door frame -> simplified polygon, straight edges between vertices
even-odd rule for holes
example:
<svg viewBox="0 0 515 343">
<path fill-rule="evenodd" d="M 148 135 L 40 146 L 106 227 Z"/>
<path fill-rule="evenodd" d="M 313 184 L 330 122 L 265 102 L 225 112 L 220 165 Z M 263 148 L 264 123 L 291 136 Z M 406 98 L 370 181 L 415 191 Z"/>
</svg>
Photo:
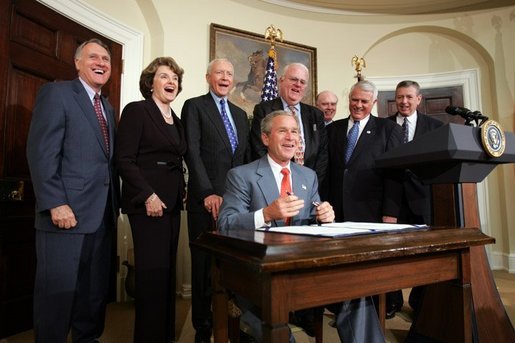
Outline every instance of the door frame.
<svg viewBox="0 0 515 343">
<path fill-rule="evenodd" d="M 138 87 L 133 86 L 139 84 L 140 71 L 143 65 L 143 33 L 127 26 L 102 12 L 79 0 L 36 0 L 40 3 L 67 17 L 72 20 L 122 45 L 123 47 L 122 57 L 124 65 L 122 70 L 121 81 L 121 86 L 120 109 L 123 109 L 129 102 L 137 100 L 141 98 Z"/>
<path fill-rule="evenodd" d="M 373 82 L 377 87 L 379 92 L 384 91 L 395 91 L 397 83 L 401 80 L 413 80 L 418 82 L 422 88 L 434 88 L 445 87 L 462 86 L 464 107 L 476 110 L 482 111 L 482 107 L 480 85 L 480 75 L 478 69 L 467 69 L 465 70 L 439 73 L 427 74 L 398 75 L 391 77 L 367 77 L 367 80 Z M 488 176 L 485 180 L 477 184 L 477 192 L 481 231 L 490 236 L 491 231 L 489 217 L 490 219 L 490 210 L 488 196 Z M 495 261 L 492 260 L 492 246 L 485 246 L 491 267 L 495 265 Z M 377 109 L 374 105 L 373 113 L 377 113 Z"/>
</svg>

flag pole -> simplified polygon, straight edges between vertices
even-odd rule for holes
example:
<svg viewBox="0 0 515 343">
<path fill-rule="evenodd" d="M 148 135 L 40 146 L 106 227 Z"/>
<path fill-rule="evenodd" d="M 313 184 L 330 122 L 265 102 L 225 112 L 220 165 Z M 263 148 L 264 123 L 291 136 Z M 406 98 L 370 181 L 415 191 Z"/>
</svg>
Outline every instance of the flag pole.
<svg viewBox="0 0 515 343">
<path fill-rule="evenodd" d="M 263 86 L 261 96 L 261 101 L 266 101 L 274 99 L 278 96 L 277 81 L 277 72 L 278 68 L 277 57 L 277 51 L 275 47 L 276 40 L 283 41 L 283 32 L 279 29 L 274 26 L 275 25 L 271 25 L 266 29 L 264 37 L 266 41 L 270 41 L 270 47 L 268 52 L 268 56 L 265 76 L 263 82 Z"/>
</svg>

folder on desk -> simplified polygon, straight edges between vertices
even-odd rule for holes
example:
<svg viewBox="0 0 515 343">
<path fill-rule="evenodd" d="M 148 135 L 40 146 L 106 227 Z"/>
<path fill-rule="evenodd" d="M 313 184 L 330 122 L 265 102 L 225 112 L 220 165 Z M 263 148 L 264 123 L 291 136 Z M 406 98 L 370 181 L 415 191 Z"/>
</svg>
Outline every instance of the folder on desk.
<svg viewBox="0 0 515 343">
<path fill-rule="evenodd" d="M 288 234 L 309 235 L 313 236 L 330 237 L 338 237 L 359 235 L 368 234 L 373 234 L 411 230 L 427 229 L 429 227 L 424 224 L 400 224 L 380 223 L 358 222 L 341 222 L 339 223 L 329 223 L 320 225 L 306 226 L 285 226 L 279 227 L 259 228 L 256 230 Z"/>
</svg>

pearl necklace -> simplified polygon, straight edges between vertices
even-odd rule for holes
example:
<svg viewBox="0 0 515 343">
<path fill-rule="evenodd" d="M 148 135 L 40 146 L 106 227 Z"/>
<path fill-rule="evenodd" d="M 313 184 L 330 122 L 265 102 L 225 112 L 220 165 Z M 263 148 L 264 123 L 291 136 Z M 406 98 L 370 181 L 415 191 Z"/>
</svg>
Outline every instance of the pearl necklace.
<svg viewBox="0 0 515 343">
<path fill-rule="evenodd" d="M 171 111 L 168 113 L 164 113 L 162 110 L 161 112 L 162 114 L 165 119 L 170 119 L 172 116 Z"/>
</svg>

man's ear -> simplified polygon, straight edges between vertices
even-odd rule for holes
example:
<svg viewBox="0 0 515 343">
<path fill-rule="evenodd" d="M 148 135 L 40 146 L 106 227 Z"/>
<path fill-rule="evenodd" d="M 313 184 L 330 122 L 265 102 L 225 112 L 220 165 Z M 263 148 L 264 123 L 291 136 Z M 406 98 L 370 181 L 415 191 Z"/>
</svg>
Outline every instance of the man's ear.
<svg viewBox="0 0 515 343">
<path fill-rule="evenodd" d="M 263 133 L 261 133 L 261 138 L 264 145 L 268 147 L 269 142 L 269 138 L 267 134 Z"/>
</svg>

